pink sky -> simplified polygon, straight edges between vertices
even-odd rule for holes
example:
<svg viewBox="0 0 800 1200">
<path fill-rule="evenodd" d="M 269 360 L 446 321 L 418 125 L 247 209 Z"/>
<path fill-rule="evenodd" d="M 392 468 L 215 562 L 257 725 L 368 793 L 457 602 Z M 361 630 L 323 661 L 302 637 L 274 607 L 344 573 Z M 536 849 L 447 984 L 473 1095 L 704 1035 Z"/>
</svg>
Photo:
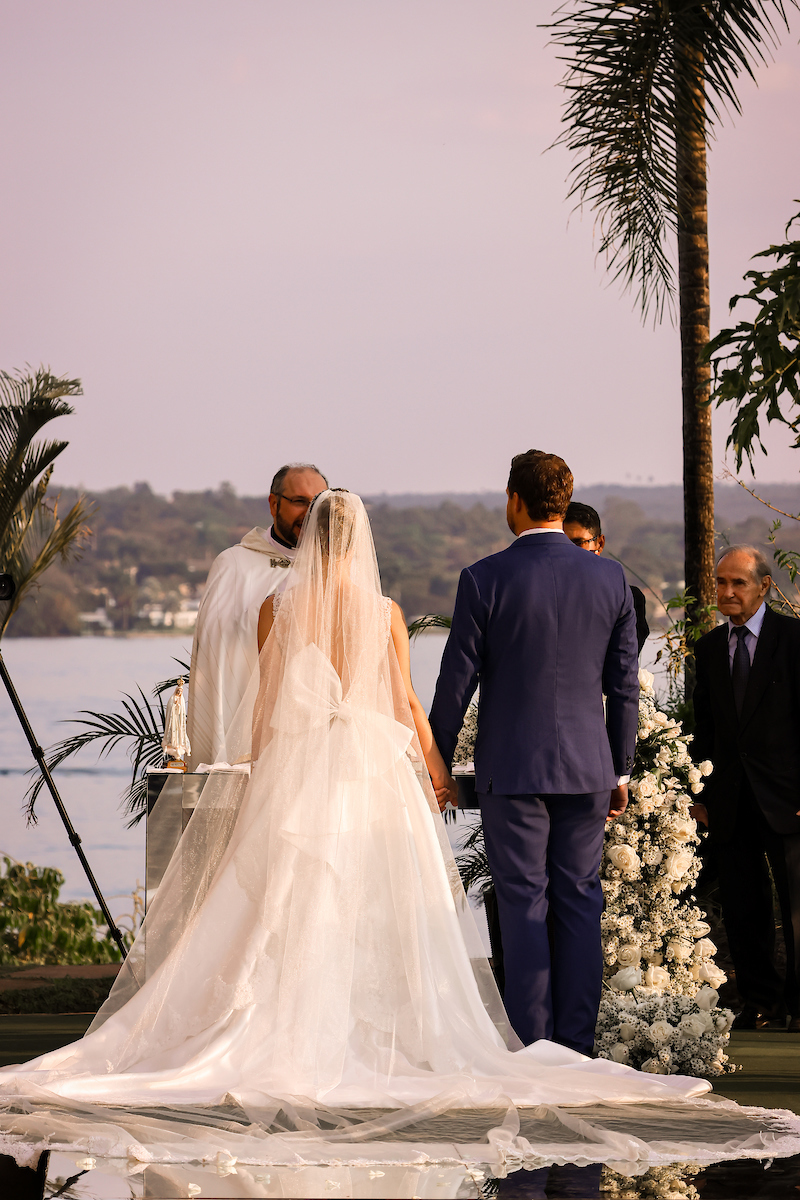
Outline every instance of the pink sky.
<svg viewBox="0 0 800 1200">
<path fill-rule="evenodd" d="M 147 479 L 158 491 L 212 487 L 227 479 L 241 492 L 264 493 L 275 467 L 290 459 L 316 460 L 335 483 L 363 492 L 500 490 L 511 454 L 534 445 L 562 453 L 581 482 L 678 482 L 681 474 L 678 338 L 674 327 L 646 328 L 594 260 L 591 215 L 569 217 L 564 151 L 544 152 L 559 133 L 561 69 L 540 25 L 551 16 L 546 0 L 139 0 L 133 5 L 91 0 L 4 0 L 0 60 L 3 278 L 0 363 L 6 370 L 41 362 L 84 381 L 85 395 L 58 432 L 72 442 L 59 464 L 60 481 L 101 488 Z M 796 149 L 800 87 L 799 17 L 756 87 L 741 84 L 744 115 L 721 130 L 710 160 L 713 323 L 718 328 L 752 254 L 780 238 L 800 196 Z M 795 479 L 800 459 L 780 432 L 757 470 L 760 480 Z M 716 415 L 719 464 L 728 418 Z"/>
</svg>

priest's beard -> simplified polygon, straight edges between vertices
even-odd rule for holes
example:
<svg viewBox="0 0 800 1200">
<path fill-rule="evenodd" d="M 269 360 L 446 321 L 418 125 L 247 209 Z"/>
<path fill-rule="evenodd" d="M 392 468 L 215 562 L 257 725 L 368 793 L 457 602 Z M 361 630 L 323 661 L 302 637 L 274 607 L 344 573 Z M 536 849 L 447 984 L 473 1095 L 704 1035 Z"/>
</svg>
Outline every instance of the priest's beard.
<svg viewBox="0 0 800 1200">
<path fill-rule="evenodd" d="M 273 530 L 275 535 L 290 548 L 296 548 L 305 516 L 305 514 L 293 522 L 286 521 L 281 514 L 280 500 L 279 499 L 273 522 Z"/>
</svg>

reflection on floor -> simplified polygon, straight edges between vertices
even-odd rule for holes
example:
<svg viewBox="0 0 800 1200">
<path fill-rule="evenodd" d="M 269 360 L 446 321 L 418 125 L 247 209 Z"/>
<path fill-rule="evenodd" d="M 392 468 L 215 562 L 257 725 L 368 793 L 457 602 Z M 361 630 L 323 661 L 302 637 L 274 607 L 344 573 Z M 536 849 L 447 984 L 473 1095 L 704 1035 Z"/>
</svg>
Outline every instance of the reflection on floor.
<svg viewBox="0 0 800 1200">
<path fill-rule="evenodd" d="M 581 1166 L 564 1165 L 517 1171 L 496 1179 L 489 1168 L 429 1165 L 375 1168 L 336 1167 L 266 1168 L 223 1166 L 143 1166 L 132 1176 L 128 1163 L 76 1158 L 55 1153 L 42 1156 L 37 1169 L 16 1167 L 12 1160 L 0 1155 L 0 1196 L 5 1200 L 163 1200 L 180 1197 L 216 1198 L 275 1197 L 355 1197 L 373 1200 L 407 1197 L 504 1198 L 508 1200 L 797 1200 L 800 1193 L 800 1156 L 775 1161 L 741 1160 L 701 1168 L 687 1164 L 653 1168 L 637 1178 L 625 1177 L 599 1165 Z"/>
</svg>

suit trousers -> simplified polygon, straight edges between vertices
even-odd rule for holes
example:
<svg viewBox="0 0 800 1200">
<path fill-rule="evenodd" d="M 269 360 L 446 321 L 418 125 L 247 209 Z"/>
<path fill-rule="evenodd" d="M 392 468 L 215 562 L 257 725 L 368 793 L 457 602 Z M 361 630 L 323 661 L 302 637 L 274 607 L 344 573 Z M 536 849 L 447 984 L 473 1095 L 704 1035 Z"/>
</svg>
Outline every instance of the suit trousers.
<svg viewBox="0 0 800 1200">
<path fill-rule="evenodd" d="M 723 842 L 712 841 L 718 873 L 723 917 L 736 976 L 737 991 L 745 1004 L 767 1013 L 779 1006 L 782 998 L 790 1015 L 800 1014 L 800 856 L 800 834 L 779 835 L 770 827 L 749 785 L 744 783 L 739 797 L 736 823 L 732 838 Z M 775 964 L 775 927 L 772 889 L 768 861 L 780 905 L 786 956 L 786 980 L 782 981 Z"/>
<path fill-rule="evenodd" d="M 552 1040 L 588 1055 L 592 1052 L 602 981 L 602 953 L 600 927 L 603 899 L 599 871 L 610 791 L 579 795 L 520 795 L 478 794 L 488 860 L 494 882 L 502 937 L 505 978 L 504 1003 L 512 1026 L 525 1045 L 540 1039 Z"/>
</svg>

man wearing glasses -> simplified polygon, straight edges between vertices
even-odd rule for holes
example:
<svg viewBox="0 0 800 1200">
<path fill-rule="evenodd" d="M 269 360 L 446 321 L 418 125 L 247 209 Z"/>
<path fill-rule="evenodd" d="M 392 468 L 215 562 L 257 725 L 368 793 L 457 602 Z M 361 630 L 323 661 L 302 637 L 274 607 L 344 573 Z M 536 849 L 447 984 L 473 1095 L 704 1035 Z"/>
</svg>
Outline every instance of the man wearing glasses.
<svg viewBox="0 0 800 1200">
<path fill-rule="evenodd" d="M 257 624 L 261 605 L 268 595 L 282 591 L 293 560 L 304 518 L 315 497 L 329 485 L 315 465 L 294 463 L 283 466 L 273 478 L 269 499 L 272 526 L 269 530 L 259 527 L 250 530 L 239 544 L 222 551 L 211 567 L 199 612 L 193 643 L 187 717 L 187 730 L 191 746 L 191 767 L 226 760 L 225 737 L 258 663 Z"/>
<path fill-rule="evenodd" d="M 571 502 L 567 510 L 563 527 L 564 533 L 578 547 L 598 555 L 602 553 L 605 543 L 605 537 L 602 532 L 599 514 L 591 506 L 577 502 Z M 636 620 L 638 650 L 640 654 L 650 631 L 646 616 L 646 603 L 644 595 L 638 587 L 629 584 L 633 598 Z"/>
</svg>

